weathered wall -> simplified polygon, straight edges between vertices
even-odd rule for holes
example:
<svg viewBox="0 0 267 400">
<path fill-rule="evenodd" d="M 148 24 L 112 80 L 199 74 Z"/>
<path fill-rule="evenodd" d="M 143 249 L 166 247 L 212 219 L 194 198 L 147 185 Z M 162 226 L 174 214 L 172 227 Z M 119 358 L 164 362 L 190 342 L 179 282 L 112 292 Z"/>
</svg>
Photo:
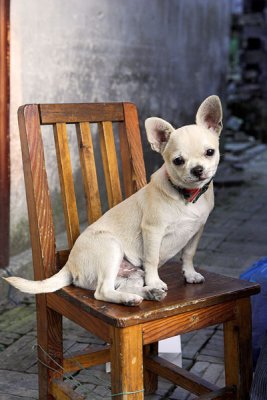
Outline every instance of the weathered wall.
<svg viewBox="0 0 267 400">
<path fill-rule="evenodd" d="M 152 115 L 161 116 L 176 125 L 192 122 L 197 106 L 205 96 L 212 94 L 223 94 L 227 63 L 228 39 L 230 12 L 230 0 L 99 0 L 12 0 L 11 5 L 11 174 L 12 178 L 11 191 L 11 227 L 13 252 L 19 251 L 27 240 L 26 223 L 27 219 L 16 111 L 20 104 L 38 102 L 62 102 L 131 101 L 138 105 L 141 121 Z M 49 162 L 49 178 L 51 182 L 51 189 L 57 199 L 57 183 L 52 162 Z M 155 157 L 149 158 L 146 150 L 146 160 L 149 173 L 153 170 L 153 163 L 160 160 Z M 47 153 L 49 158 L 52 151 L 52 138 L 48 139 L 46 134 Z M 77 155 L 73 155 L 73 163 L 77 165 Z"/>
</svg>

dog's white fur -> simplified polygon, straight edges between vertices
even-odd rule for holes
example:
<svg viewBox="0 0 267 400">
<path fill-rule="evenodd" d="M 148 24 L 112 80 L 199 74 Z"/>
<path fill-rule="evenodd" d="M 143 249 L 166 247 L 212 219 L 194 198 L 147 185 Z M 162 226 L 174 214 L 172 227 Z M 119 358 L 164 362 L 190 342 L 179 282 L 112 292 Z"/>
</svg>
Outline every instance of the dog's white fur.
<svg viewBox="0 0 267 400">
<path fill-rule="evenodd" d="M 32 293 L 52 292 L 72 283 L 83 288 L 95 290 L 95 298 L 101 300 L 129 305 L 137 305 L 144 299 L 160 300 L 166 296 L 167 285 L 159 278 L 158 268 L 182 250 L 182 269 L 187 283 L 199 283 L 204 281 L 204 277 L 194 270 L 193 258 L 206 221 L 214 205 L 213 187 L 211 182 L 207 191 L 194 203 L 188 203 L 168 180 L 168 176 L 174 185 L 188 189 L 201 188 L 214 176 L 219 162 L 219 137 L 222 126 L 222 108 L 218 96 L 210 96 L 200 106 L 196 116 L 196 125 L 189 125 L 175 130 L 172 125 L 160 118 L 148 118 L 145 123 L 148 140 L 154 150 L 161 153 L 164 160 L 163 166 L 153 174 L 150 183 L 133 195 L 107 212 L 80 235 L 71 251 L 68 261 L 61 271 L 45 281 L 30 281 L 15 277 L 5 278 L 8 282 L 22 291 Z M 194 168 L 199 166 L 204 170 L 198 177 L 194 173 Z M 173 161 L 180 157 L 184 162 L 176 166 Z M 121 264 L 124 264 L 124 274 L 119 272 Z M 214 155 L 207 154 L 208 149 L 214 149 Z"/>
</svg>

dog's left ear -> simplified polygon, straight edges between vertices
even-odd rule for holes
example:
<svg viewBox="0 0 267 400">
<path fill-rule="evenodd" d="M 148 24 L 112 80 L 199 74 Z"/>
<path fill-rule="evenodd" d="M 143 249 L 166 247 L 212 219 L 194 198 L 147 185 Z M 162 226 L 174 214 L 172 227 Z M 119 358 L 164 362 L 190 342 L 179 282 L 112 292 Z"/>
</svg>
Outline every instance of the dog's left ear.
<svg viewBox="0 0 267 400">
<path fill-rule="evenodd" d="M 196 124 L 202 126 L 206 127 L 208 129 L 214 130 L 218 134 L 220 134 L 223 126 L 222 123 L 222 107 L 221 102 L 218 96 L 214 95 L 208 97 L 203 101 L 198 110 L 196 116 Z"/>
<path fill-rule="evenodd" d="M 152 117 L 145 120 L 145 126 L 148 140 L 153 150 L 157 151 L 157 152 L 161 153 L 163 152 L 171 134 L 174 130 L 175 130 L 171 124 L 164 120 L 160 118 L 154 117 Z"/>
</svg>

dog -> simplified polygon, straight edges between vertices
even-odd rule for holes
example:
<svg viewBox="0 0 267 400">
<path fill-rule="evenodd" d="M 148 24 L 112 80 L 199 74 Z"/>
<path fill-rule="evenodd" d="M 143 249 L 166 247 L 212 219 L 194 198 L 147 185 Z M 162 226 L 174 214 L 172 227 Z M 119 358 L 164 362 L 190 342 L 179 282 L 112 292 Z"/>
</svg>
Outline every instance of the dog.
<svg viewBox="0 0 267 400">
<path fill-rule="evenodd" d="M 198 109 L 196 116 L 196 124 L 189 125 L 176 129 L 169 123 L 161 118 L 151 117 L 145 121 L 147 138 L 153 150 L 162 154 L 164 164 L 153 174 L 149 183 L 137 192 L 105 213 L 102 217 L 88 227 L 77 239 L 71 251 L 67 262 L 63 268 L 53 276 L 42 281 L 31 281 L 16 277 L 5 278 L 7 282 L 24 292 L 37 294 L 52 292 L 70 284 L 95 291 L 93 296 L 99 300 L 133 306 L 139 305 L 144 299 L 161 301 L 167 294 L 167 285 L 159 278 L 158 268 L 181 251 L 182 270 L 187 283 L 203 283 L 204 277 L 194 269 L 193 260 L 204 226 L 210 213 L 214 206 L 213 180 L 219 161 L 219 138 L 222 128 L 222 107 L 219 97 L 213 95 L 205 99 Z"/>
</svg>

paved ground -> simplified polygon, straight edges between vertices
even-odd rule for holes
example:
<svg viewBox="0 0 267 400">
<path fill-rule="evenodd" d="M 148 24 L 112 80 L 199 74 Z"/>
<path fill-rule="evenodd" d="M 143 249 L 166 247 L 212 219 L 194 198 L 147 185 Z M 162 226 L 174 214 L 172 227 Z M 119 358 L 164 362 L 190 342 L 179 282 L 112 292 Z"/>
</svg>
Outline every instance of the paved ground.
<svg viewBox="0 0 267 400">
<path fill-rule="evenodd" d="M 267 179 L 266 156 L 261 155 L 255 160 L 248 163 L 244 177 L 246 183 L 240 186 L 225 187 L 216 190 L 217 205 L 207 225 L 197 253 L 196 264 L 208 270 L 236 277 L 256 260 L 263 256 L 267 256 L 266 238 L 267 234 Z M 35 309 L 33 299 L 24 300 L 15 306 L 11 300 L 18 300 L 14 291 L 9 293 L 9 301 L 0 307 L 0 400 L 25 400 L 38 399 L 37 385 Z M 183 364 L 187 369 L 192 371 L 220 386 L 224 384 L 223 356 L 223 333 L 220 325 L 199 331 L 186 334 L 182 336 L 182 346 Z M 106 374 L 104 365 L 88 370 L 82 370 L 74 375 L 66 377 L 71 384 L 75 386 L 77 391 L 85 393 L 90 400 L 110 398 L 110 376 Z M 65 322 L 65 335 L 64 344 L 66 353 L 85 348 L 89 344 L 102 345 L 100 340 L 90 335 L 82 329 L 74 327 L 72 323 Z M 156 400 L 160 399 L 183 400 L 188 400 L 192 398 L 188 393 L 164 380 L 160 380 L 158 392 L 152 396 L 146 396 L 147 399 Z M 29 262 L 29 252 L 16 258 L 21 264 Z"/>
</svg>

